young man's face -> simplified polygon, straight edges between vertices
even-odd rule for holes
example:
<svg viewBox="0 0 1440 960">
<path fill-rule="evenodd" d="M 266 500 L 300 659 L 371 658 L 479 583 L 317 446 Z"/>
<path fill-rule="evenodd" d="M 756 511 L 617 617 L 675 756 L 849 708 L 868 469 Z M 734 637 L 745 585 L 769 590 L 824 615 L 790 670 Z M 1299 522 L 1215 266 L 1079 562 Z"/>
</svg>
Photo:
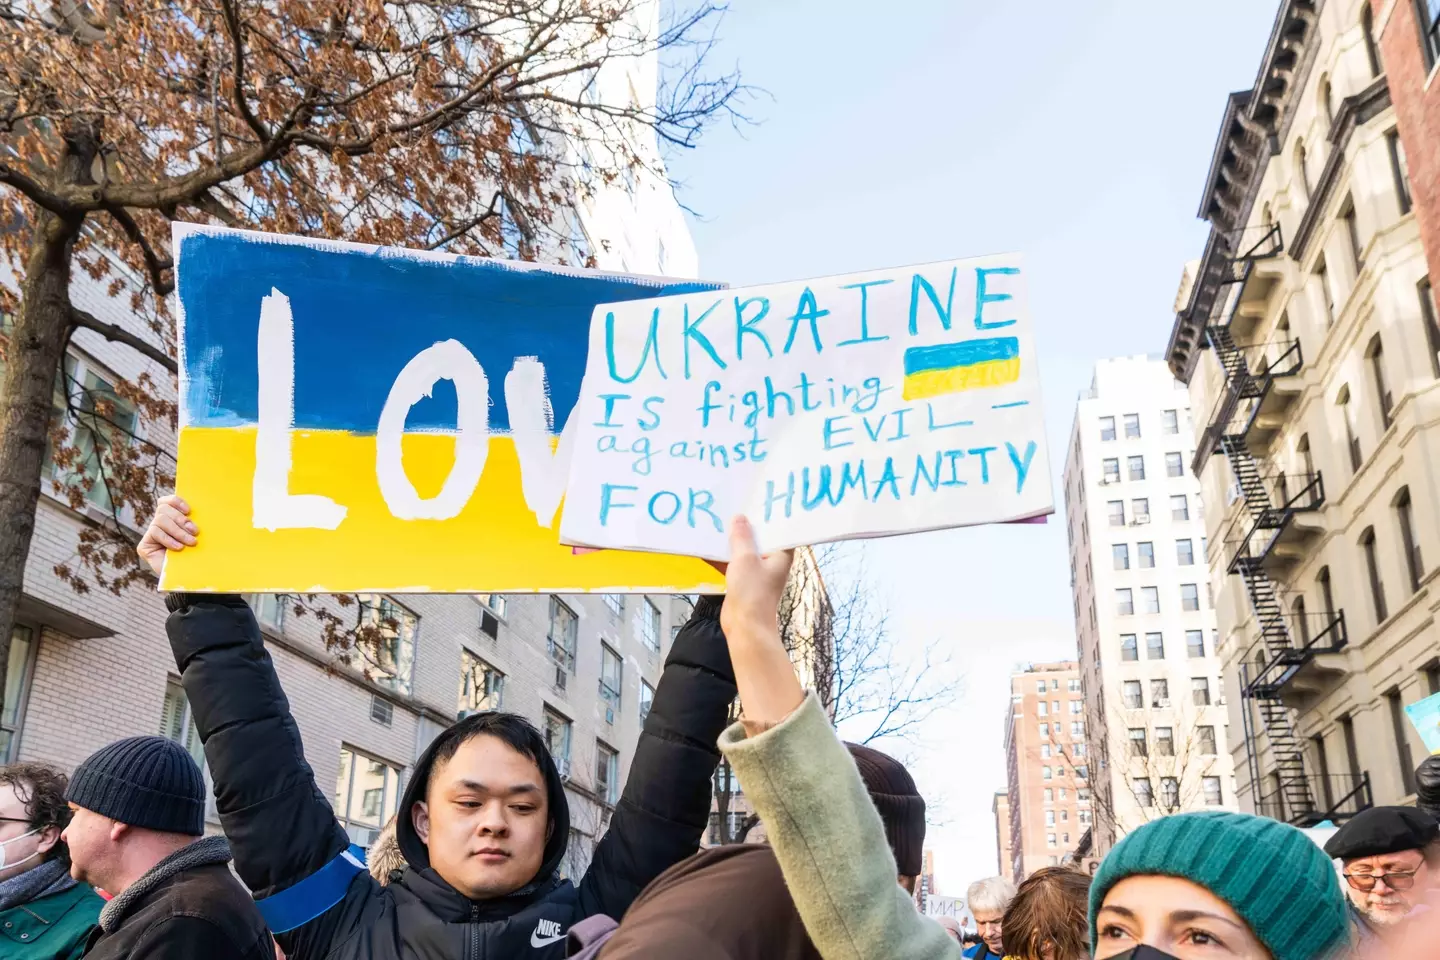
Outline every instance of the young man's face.
<svg viewBox="0 0 1440 960">
<path fill-rule="evenodd" d="M 1386 927 L 1401 923 L 1424 896 L 1431 879 L 1421 851 L 1412 850 L 1345 861 L 1346 892 L 1355 908 L 1375 927 Z M 1398 874 L 1394 881 L 1406 889 L 1399 889 L 1379 877 L 1383 874 Z M 1374 877 L 1372 889 L 1367 890 L 1357 889 L 1357 882 L 1362 886 L 1368 886 Z"/>
<path fill-rule="evenodd" d="M 427 845 L 431 865 L 454 889 L 475 900 L 507 895 L 533 881 L 541 866 L 549 830 L 548 797 L 543 774 L 536 763 L 495 737 L 481 734 L 463 743 L 452 758 L 432 771 L 425 801 L 416 804 L 411 814 L 418 836 Z"/>
</svg>

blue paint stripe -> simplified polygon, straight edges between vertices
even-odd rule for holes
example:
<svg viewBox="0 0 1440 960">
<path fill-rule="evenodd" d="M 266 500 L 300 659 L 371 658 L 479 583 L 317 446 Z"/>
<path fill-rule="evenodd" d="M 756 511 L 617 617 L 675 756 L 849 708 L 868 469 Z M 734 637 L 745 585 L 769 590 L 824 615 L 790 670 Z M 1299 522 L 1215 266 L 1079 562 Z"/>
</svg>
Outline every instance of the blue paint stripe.
<svg viewBox="0 0 1440 960">
<path fill-rule="evenodd" d="M 991 409 L 995 410 L 1026 406 L 1030 401 L 1018 401 L 1002 404 L 992 405 Z"/>
<path fill-rule="evenodd" d="M 273 933 L 283 933 L 297 928 L 317 918 L 342 901 L 354 876 L 365 871 L 365 851 L 357 845 L 352 846 L 314 873 L 297 883 L 269 897 L 256 901 L 256 905 Z"/>
<path fill-rule="evenodd" d="M 1019 343 L 1016 337 L 1003 337 L 968 340 L 955 343 L 908 348 L 904 356 L 904 371 L 906 375 L 964 367 L 988 362 L 1012 360 L 1019 356 Z"/>
<path fill-rule="evenodd" d="M 373 433 L 393 379 L 413 356 L 436 342 L 456 338 L 479 360 L 489 380 L 491 429 L 509 430 L 503 383 L 516 357 L 539 357 L 545 365 L 558 429 L 578 398 L 585 366 L 591 315 L 596 304 L 717 289 L 720 285 L 695 281 L 671 281 L 544 269 L 527 270 L 484 258 L 432 259 L 368 250 L 265 241 L 249 234 L 192 233 L 182 238 L 177 292 L 185 314 L 184 357 L 188 382 L 184 426 L 231 427 L 254 424 L 258 416 L 256 341 L 261 300 L 275 288 L 290 299 L 295 326 L 295 427 Z M 443 380 L 411 410 L 406 426 L 412 430 L 453 429 L 457 410 L 453 384 Z"/>
</svg>

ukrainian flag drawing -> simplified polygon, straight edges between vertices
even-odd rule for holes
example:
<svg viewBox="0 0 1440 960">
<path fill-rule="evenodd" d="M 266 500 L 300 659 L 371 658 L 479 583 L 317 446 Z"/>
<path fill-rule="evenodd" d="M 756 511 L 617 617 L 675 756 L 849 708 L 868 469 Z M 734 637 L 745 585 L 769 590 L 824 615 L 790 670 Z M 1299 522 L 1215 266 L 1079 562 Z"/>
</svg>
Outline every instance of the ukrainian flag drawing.
<svg viewBox="0 0 1440 960">
<path fill-rule="evenodd" d="M 579 397 L 593 309 L 599 303 L 716 289 L 714 284 L 659 280 L 184 225 L 176 228 L 181 355 L 177 490 L 190 504 L 201 533 L 201 545 L 168 558 L 163 589 L 234 592 L 541 592 L 714 590 L 724 582 L 709 565 L 698 559 L 620 551 L 581 553 L 559 543 L 558 521 L 545 528 L 528 506 L 505 383 L 517 358 L 538 358 L 543 365 L 553 419 L 551 450 Z M 377 475 L 377 425 L 392 385 L 409 360 L 435 343 L 457 339 L 482 367 L 488 382 L 488 450 L 480 479 L 459 513 L 447 519 L 398 519 L 387 506 Z M 346 509 L 335 527 L 259 529 L 253 519 L 258 422 L 261 304 L 279 293 L 293 316 L 289 495 L 329 498 Z M 401 443 L 403 471 L 419 497 L 436 497 L 454 467 L 458 401 L 453 381 L 442 379 L 407 412 Z"/>
<path fill-rule="evenodd" d="M 1015 336 L 969 340 L 955 343 L 910 348 L 905 351 L 903 396 L 907 401 L 984 388 L 1001 386 L 1017 382 L 1020 374 L 1019 341 Z"/>
</svg>

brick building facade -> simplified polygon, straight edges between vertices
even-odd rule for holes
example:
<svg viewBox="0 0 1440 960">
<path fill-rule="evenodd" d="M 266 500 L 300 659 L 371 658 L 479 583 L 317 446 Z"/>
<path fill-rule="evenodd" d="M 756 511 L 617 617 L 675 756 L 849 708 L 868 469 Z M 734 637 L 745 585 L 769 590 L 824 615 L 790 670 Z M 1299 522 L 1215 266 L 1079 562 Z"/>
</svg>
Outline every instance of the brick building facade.
<svg viewBox="0 0 1440 960">
<path fill-rule="evenodd" d="M 1075 757 L 1075 740 L 1063 730 L 1072 715 L 1071 702 L 1083 703 L 1078 662 L 1072 661 L 1033 664 L 1011 676 L 1012 702 L 1006 708 L 1004 741 L 1007 759 L 1009 832 L 1009 863 L 1002 863 L 1002 874 L 1017 883 L 1038 869 L 1059 864 L 1090 826 L 1092 813 L 1088 765 L 1085 756 Z M 1003 806 L 997 801 L 995 808 L 997 819 Z M 1000 855 L 1003 860 L 1006 850 L 1002 841 Z"/>
</svg>

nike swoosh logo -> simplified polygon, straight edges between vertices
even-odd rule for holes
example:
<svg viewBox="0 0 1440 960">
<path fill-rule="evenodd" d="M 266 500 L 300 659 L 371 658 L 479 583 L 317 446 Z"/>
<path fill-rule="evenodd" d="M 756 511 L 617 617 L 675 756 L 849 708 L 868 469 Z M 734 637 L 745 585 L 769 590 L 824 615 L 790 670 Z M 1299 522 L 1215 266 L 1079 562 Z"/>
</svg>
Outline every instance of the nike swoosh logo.
<svg viewBox="0 0 1440 960">
<path fill-rule="evenodd" d="M 566 934 L 562 933 L 554 936 L 540 937 L 538 930 L 533 932 L 530 941 L 530 945 L 534 948 L 541 948 L 555 943 L 565 938 Z"/>
</svg>

